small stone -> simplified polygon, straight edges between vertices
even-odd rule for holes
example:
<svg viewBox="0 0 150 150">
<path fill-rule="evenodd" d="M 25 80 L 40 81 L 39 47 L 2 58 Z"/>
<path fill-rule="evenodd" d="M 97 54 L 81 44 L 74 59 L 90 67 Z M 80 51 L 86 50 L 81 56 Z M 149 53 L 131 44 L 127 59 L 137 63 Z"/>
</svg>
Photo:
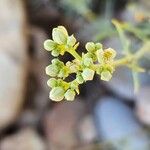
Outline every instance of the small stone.
<svg viewBox="0 0 150 150">
<path fill-rule="evenodd" d="M 3 139 L 0 143 L 0 149 L 3 150 L 46 150 L 46 146 L 45 143 L 44 143 L 42 138 L 38 135 L 34 129 L 30 128 L 25 128 L 27 129 L 23 129 L 17 133 L 13 135 L 7 137 Z"/>
<path fill-rule="evenodd" d="M 52 60 L 52 57 L 49 57 L 49 53 L 44 50 L 43 44 L 45 40 L 47 37 L 46 33 L 42 29 L 35 26 L 34 25 L 31 29 L 31 34 L 33 41 L 32 45 L 34 50 L 35 51 L 31 52 L 30 67 L 30 71 L 34 78 L 37 82 L 33 86 L 37 87 L 35 92 L 34 95 L 34 101 L 33 99 L 30 95 L 29 98 L 30 103 L 31 101 L 35 104 L 33 104 L 36 108 L 39 111 L 43 112 L 43 109 L 44 111 L 46 106 L 47 108 L 49 100 L 48 98 L 49 90 L 50 90 L 47 84 L 46 84 L 49 78 L 50 77 L 45 74 L 45 68 L 49 63 L 50 60 Z M 31 85 L 30 80 L 29 83 L 27 87 L 27 89 L 30 89 Z"/>
<path fill-rule="evenodd" d="M 77 126 L 79 122 L 79 120 L 83 117 L 85 110 L 85 105 L 78 99 L 74 100 L 76 101 L 70 102 L 65 102 L 60 103 L 54 107 L 51 111 L 47 113 L 45 117 L 43 122 L 44 124 L 44 128 L 47 139 L 50 144 L 49 146 L 50 148 L 53 147 L 53 149 L 58 150 L 62 149 L 63 150 L 70 150 L 79 145 L 79 139 L 77 136 Z"/>
<path fill-rule="evenodd" d="M 150 125 L 150 86 L 146 86 L 148 87 L 142 87 L 137 94 L 136 107 L 136 113 L 140 121 L 147 125 Z"/>
<path fill-rule="evenodd" d="M 15 62 L 14 59 L 9 56 L 5 53 L 0 52 L 0 129 L 1 129 L 12 123 L 13 123 L 14 120 L 17 119 L 19 113 L 22 107 L 24 100 L 25 85 L 26 79 L 26 67 L 21 64 Z"/>
<path fill-rule="evenodd" d="M 117 68 L 113 74 L 112 79 L 108 82 L 106 84 L 107 87 L 109 88 L 115 93 L 120 96 L 130 100 L 134 100 L 135 98 L 134 89 L 132 76 L 131 71 L 130 71 L 126 68 Z"/>
<path fill-rule="evenodd" d="M 14 122 L 16 118 L 17 118 L 23 104 L 24 100 L 24 96 L 26 80 L 27 72 L 27 65 L 28 60 L 27 53 L 27 42 L 26 35 L 24 29 L 26 29 L 27 25 L 25 15 L 25 11 L 23 5 L 23 1 L 17 0 L 1 0 L 0 3 L 0 23 L 1 21 L 0 30 L 0 129 L 2 129 Z"/>
<path fill-rule="evenodd" d="M 95 139 L 96 141 L 97 137 L 97 133 L 95 132 L 97 132 L 94 124 L 92 116 L 88 115 L 90 116 L 87 116 L 84 118 L 83 119 L 80 123 L 79 126 L 79 135 L 82 143 L 86 144 L 94 142 Z"/>
<path fill-rule="evenodd" d="M 1 21 L 0 30 L 0 52 L 3 51 L 7 53 L 17 60 L 16 61 L 24 63 L 25 62 L 26 64 L 27 58 L 27 35 L 25 34 L 27 29 L 27 25 L 26 18 L 25 9 L 23 1 L 17 0 L 1 0 L 0 3 L 0 23 Z M 13 8 L 12 6 L 13 4 Z"/>
<path fill-rule="evenodd" d="M 131 108 L 126 105 L 122 102 L 117 99 L 110 97 L 103 97 L 97 104 L 94 111 L 95 117 L 95 123 L 100 139 L 101 139 L 105 142 L 109 141 L 117 150 L 125 150 L 129 149 L 134 150 L 140 149 L 138 150 L 148 150 L 149 148 L 149 139 L 147 134 L 139 123 L 136 119 Z"/>
<path fill-rule="evenodd" d="M 39 121 L 41 116 L 35 111 L 29 109 L 25 110 L 21 113 L 18 124 L 19 124 L 19 126 L 23 127 L 21 126 L 25 127 L 30 126 L 36 127 Z"/>
</svg>

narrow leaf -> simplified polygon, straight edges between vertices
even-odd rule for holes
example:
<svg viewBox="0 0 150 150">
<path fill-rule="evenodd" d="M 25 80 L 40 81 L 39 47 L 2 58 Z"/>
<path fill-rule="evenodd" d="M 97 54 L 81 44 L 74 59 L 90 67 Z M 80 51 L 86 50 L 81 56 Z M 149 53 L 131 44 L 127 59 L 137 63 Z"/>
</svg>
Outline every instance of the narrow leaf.
<svg viewBox="0 0 150 150">
<path fill-rule="evenodd" d="M 133 70 L 132 69 L 132 74 L 134 87 L 134 93 L 137 93 L 139 89 L 140 85 L 139 79 L 138 76 L 138 72 L 136 72 Z"/>
<path fill-rule="evenodd" d="M 117 32 L 118 30 L 119 36 L 123 47 L 123 51 L 124 50 L 126 54 L 129 54 L 129 49 L 130 43 L 125 34 L 124 33 L 123 29 L 122 28 L 122 27 L 124 24 L 123 25 L 116 20 L 112 20 L 112 22 L 116 28 Z"/>
</svg>

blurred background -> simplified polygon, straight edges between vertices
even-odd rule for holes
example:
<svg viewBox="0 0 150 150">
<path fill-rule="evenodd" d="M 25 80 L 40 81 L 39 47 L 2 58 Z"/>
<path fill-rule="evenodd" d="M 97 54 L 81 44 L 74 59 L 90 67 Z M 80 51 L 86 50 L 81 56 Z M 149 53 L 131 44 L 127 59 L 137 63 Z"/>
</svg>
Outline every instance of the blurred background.
<svg viewBox="0 0 150 150">
<path fill-rule="evenodd" d="M 122 46 L 117 32 L 111 22 L 113 18 L 130 23 L 133 27 L 133 29 L 138 28 L 138 33 L 148 40 L 150 37 L 150 0 L 0 0 L 0 150 L 150 150 L 150 55 L 145 55 L 140 64 L 146 68 L 146 73 L 140 74 L 140 90 L 134 95 L 133 79 L 130 70 L 123 68 L 118 69 L 114 74 L 114 76 L 110 82 L 101 82 L 98 76 L 92 81 L 80 86 L 81 94 L 77 96 L 74 102 L 63 101 L 58 103 L 52 102 L 48 97 L 50 90 L 46 84 L 48 77 L 45 73 L 45 67 L 52 61 L 52 56 L 43 49 L 43 43 L 46 39 L 51 38 L 51 32 L 53 28 L 59 25 L 65 26 L 70 34 L 74 34 L 78 41 L 80 41 L 80 54 L 84 48 L 84 44 L 89 41 L 101 42 L 107 47 L 111 47 L 117 50 L 119 56 L 122 56 Z M 133 50 L 137 50 L 144 42 L 129 32 L 127 35 L 131 41 Z M 70 59 L 70 56 L 66 54 L 62 59 L 66 61 Z"/>
</svg>

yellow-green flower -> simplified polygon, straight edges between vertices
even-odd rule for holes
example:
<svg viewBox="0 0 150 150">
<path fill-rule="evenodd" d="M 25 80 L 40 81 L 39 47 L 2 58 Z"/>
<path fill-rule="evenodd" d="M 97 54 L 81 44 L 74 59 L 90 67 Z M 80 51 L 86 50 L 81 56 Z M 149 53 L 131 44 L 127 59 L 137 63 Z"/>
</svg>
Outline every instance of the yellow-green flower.
<svg viewBox="0 0 150 150">
<path fill-rule="evenodd" d="M 104 59 L 109 60 L 110 60 L 114 59 L 116 55 L 116 51 L 114 49 L 110 48 L 104 50 L 104 54 L 103 55 Z"/>
<path fill-rule="evenodd" d="M 58 27 L 53 29 L 52 32 L 52 37 L 55 42 L 59 44 L 66 44 L 67 42 L 68 34 L 66 29 L 62 26 L 58 26 Z"/>
<path fill-rule="evenodd" d="M 61 26 L 58 26 L 52 30 L 52 40 L 49 39 L 44 42 L 44 47 L 47 51 L 51 51 L 51 54 L 55 57 L 62 55 L 66 52 L 70 53 L 74 58 L 74 60 L 64 63 L 57 58 L 53 59 L 51 62 L 52 64 L 46 67 L 46 74 L 52 77 L 47 82 L 48 86 L 52 88 L 49 95 L 50 99 L 57 102 L 63 100 L 64 98 L 69 101 L 73 101 L 75 97 L 76 94 L 79 94 L 79 85 L 82 84 L 87 81 L 92 80 L 93 80 L 95 72 L 100 76 L 101 76 L 101 80 L 108 81 L 111 79 L 114 68 L 113 62 L 116 55 L 116 52 L 112 49 L 110 48 L 103 50 L 103 47 L 101 43 L 97 43 L 89 42 L 85 45 L 87 52 L 82 54 L 81 57 L 76 51 L 79 44 L 74 36 L 74 35 L 69 36 L 67 31 L 65 27 Z M 72 81 L 66 82 L 70 79 L 68 77 L 72 75 L 72 74 L 76 74 L 76 78 Z M 67 81 L 64 80 L 66 79 Z"/>
<path fill-rule="evenodd" d="M 116 51 L 111 48 L 107 48 L 109 49 L 102 50 L 102 49 L 97 51 L 96 53 L 98 60 L 99 63 L 103 64 L 107 63 L 111 63 L 115 57 L 116 55 Z"/>
<path fill-rule="evenodd" d="M 74 36 L 72 35 L 68 37 L 67 41 L 67 45 L 72 46 L 74 46 L 76 42 L 76 40 Z"/>
</svg>

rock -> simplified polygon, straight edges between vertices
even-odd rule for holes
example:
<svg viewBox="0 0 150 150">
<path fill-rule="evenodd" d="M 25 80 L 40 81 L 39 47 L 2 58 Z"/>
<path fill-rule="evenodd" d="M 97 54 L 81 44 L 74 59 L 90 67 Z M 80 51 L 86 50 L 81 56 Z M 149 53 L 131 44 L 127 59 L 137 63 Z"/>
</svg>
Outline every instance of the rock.
<svg viewBox="0 0 150 150">
<path fill-rule="evenodd" d="M 0 23 L 1 21 L 0 30 L 0 129 L 2 129 L 13 122 L 17 117 L 23 103 L 24 99 L 25 85 L 26 81 L 27 69 L 27 47 L 26 36 L 24 32 L 22 31 L 25 29 L 26 25 L 25 16 L 25 12 L 23 8 L 23 2 L 19 0 L 1 0 L 0 3 Z"/>
<path fill-rule="evenodd" d="M 137 95 L 136 108 L 136 113 L 140 121 L 144 123 L 145 124 L 150 125 L 150 86 L 146 86 L 148 87 L 142 87 L 139 91 Z"/>
<path fill-rule="evenodd" d="M 23 4 L 23 1 L 17 0 L 1 0 L 0 3 L 0 20 L 1 24 L 0 29 L 0 52 L 3 51 L 7 52 L 9 54 L 7 55 L 12 55 L 16 60 L 22 62 L 26 61 L 27 57 L 26 58 L 27 52 L 26 50 L 27 46 L 27 41 L 26 34 L 27 26 L 26 21 L 25 12 Z"/>
<path fill-rule="evenodd" d="M 112 78 L 108 83 L 107 81 L 106 86 L 112 90 L 113 92 L 121 97 L 123 97 L 129 100 L 134 100 L 135 98 L 134 89 L 132 77 L 131 71 L 127 68 L 123 68 L 123 67 L 121 68 L 117 68 L 114 73 Z"/>
<path fill-rule="evenodd" d="M 117 68 L 114 73 L 112 79 L 108 82 L 107 83 L 105 82 L 106 87 L 110 89 L 117 95 L 126 99 L 127 100 L 131 101 L 135 101 L 136 99 L 136 95 L 134 91 L 134 86 L 132 74 L 131 70 L 128 70 L 130 69 L 123 67 L 119 67 L 121 68 Z M 141 87 L 145 86 L 150 84 L 150 80 L 149 75 L 148 75 L 144 73 L 139 73 L 139 82 Z"/>
<path fill-rule="evenodd" d="M 30 126 L 36 127 L 39 122 L 41 116 L 35 111 L 30 109 L 25 109 L 27 110 L 24 110 L 20 116 L 20 117 L 18 122 L 19 126 L 23 127 L 21 126 L 25 127 Z"/>
<path fill-rule="evenodd" d="M 71 102 L 63 102 L 54 107 L 51 111 L 47 113 L 45 117 L 44 122 L 45 133 L 47 137 L 48 143 L 50 143 L 49 148 L 55 150 L 61 150 L 59 149 L 68 150 L 73 149 L 74 147 L 79 145 L 79 139 L 77 135 L 77 126 L 79 122 L 80 119 L 82 118 L 85 111 L 85 105 L 80 100 L 76 99 L 75 101 Z"/>
<path fill-rule="evenodd" d="M 48 38 L 43 30 L 35 26 L 31 28 L 31 34 L 33 41 L 33 43 L 32 43 L 34 51 L 32 52 L 31 57 L 30 71 L 34 77 L 36 81 L 36 90 L 34 94 L 34 99 L 33 101 L 35 106 L 37 110 L 42 111 L 46 108 L 49 101 L 48 94 L 49 96 L 49 90 L 50 90 L 48 86 L 47 85 L 47 81 L 49 78 L 45 73 L 45 69 L 47 65 L 51 62 L 51 56 L 50 58 L 47 56 L 50 56 L 50 53 L 46 52 L 44 49 L 43 45 L 44 41 Z"/>
<path fill-rule="evenodd" d="M 26 72 L 25 68 L 21 65 L 16 63 L 13 58 L 12 58 L 5 53 L 2 53 L 1 51 L 0 56 L 0 84 L 0 107 L 0 129 L 3 128 L 13 122 L 17 117 L 21 109 L 23 102 L 24 98 L 22 97 L 24 96 Z"/>
<path fill-rule="evenodd" d="M 79 125 L 79 132 L 78 130 L 80 138 L 82 143 L 87 144 L 94 142 L 97 138 L 97 135 L 93 120 L 92 116 L 88 115 L 90 116 L 86 116 L 83 120 L 82 119 Z"/>
<path fill-rule="evenodd" d="M 108 141 L 118 150 L 124 150 L 128 149 L 135 150 L 139 150 L 143 149 L 144 150 L 148 150 L 149 148 L 149 141 L 148 137 L 141 126 L 136 119 L 131 109 L 127 106 L 121 102 L 113 98 L 109 97 L 103 97 L 97 104 L 95 108 L 94 115 L 95 113 L 95 121 L 98 133 L 101 138 L 104 142 L 108 142 Z"/>
<path fill-rule="evenodd" d="M 46 150 L 46 146 L 45 143 L 44 143 L 42 138 L 38 135 L 34 129 L 30 128 L 25 128 L 27 129 L 23 129 L 17 133 L 8 137 L 4 138 L 0 143 L 0 149 L 3 150 Z"/>
</svg>

